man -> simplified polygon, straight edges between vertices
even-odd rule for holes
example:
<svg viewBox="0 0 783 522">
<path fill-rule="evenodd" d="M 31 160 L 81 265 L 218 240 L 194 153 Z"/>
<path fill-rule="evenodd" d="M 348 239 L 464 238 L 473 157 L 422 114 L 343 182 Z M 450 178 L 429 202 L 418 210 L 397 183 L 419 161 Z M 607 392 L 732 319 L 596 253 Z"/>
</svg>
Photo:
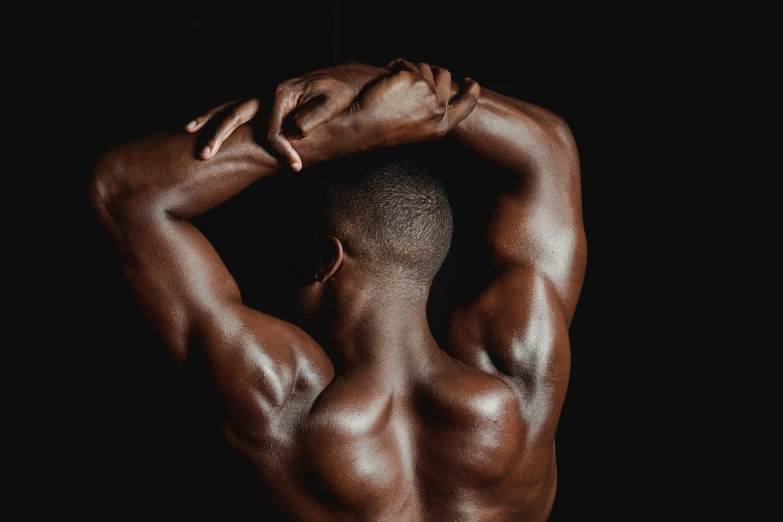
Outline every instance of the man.
<svg viewBox="0 0 783 522">
<path fill-rule="evenodd" d="M 223 437 L 252 468 L 259 482 L 258 502 L 285 520 L 547 520 L 556 491 L 554 437 L 570 371 L 568 329 L 582 287 L 586 250 L 581 214 L 579 168 L 575 143 L 564 121 L 543 109 L 481 88 L 470 79 L 459 88 L 445 69 L 397 60 L 384 69 L 353 63 L 328 68 L 279 85 L 261 141 L 247 123 L 261 111 L 258 99 L 218 108 L 188 125 L 189 134 L 160 134 L 114 148 L 98 161 L 90 188 L 94 209 L 122 256 L 124 275 L 175 362 L 184 363 L 198 357 L 218 400 Z M 288 282 L 289 313 L 275 317 L 245 306 L 233 278 L 210 243 L 188 220 L 218 205 L 260 179 L 276 174 L 301 177 L 303 192 L 317 192 L 289 249 L 263 253 L 287 257 L 290 273 L 268 275 Z M 443 185 L 405 155 L 381 151 L 441 138 L 453 140 L 475 156 L 499 167 L 508 181 L 494 197 L 492 211 L 466 218 L 452 213 Z M 458 276 L 458 302 L 437 342 L 425 317 L 430 286 L 450 246 L 453 223 L 466 229 L 460 249 L 468 254 Z M 470 176 L 479 193 L 483 177 L 474 172 L 451 172 L 454 177 Z M 317 163 L 341 168 L 319 179 Z"/>
</svg>

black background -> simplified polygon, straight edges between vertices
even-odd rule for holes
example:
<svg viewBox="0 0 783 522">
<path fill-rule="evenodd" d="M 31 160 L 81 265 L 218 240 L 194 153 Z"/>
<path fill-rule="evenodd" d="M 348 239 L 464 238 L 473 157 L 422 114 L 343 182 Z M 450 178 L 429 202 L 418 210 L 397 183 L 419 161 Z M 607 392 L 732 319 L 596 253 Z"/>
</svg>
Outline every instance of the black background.
<svg viewBox="0 0 783 522">
<path fill-rule="evenodd" d="M 541 105 L 563 116 L 570 126 L 580 152 L 585 223 L 589 255 L 583 292 L 571 327 L 572 375 L 557 435 L 559 486 L 551 521 L 598 517 L 602 520 L 635 520 L 635 512 L 669 511 L 654 476 L 669 456 L 669 428 L 661 427 L 660 417 L 672 414 L 661 404 L 661 382 L 676 380 L 678 370 L 662 365 L 660 351 L 684 312 L 675 306 L 662 307 L 660 300 L 669 287 L 668 253 L 685 234 L 667 235 L 671 225 L 661 208 L 674 212 L 683 204 L 683 192 L 661 188 L 661 178 L 688 167 L 689 158 L 677 155 L 683 144 L 676 128 L 687 127 L 696 115 L 680 111 L 675 100 L 692 99 L 691 78 L 710 56 L 710 37 L 691 44 L 691 27 L 653 6 L 635 13 L 566 11 L 555 6 L 547 13 L 518 5 L 484 1 L 465 7 L 450 2 L 409 0 L 370 8 L 368 3 L 340 1 L 164 12 L 126 4 L 68 25 L 64 44 L 69 45 L 68 75 L 57 79 L 73 88 L 81 130 L 70 141 L 66 186 L 72 205 L 56 233 L 70 262 L 53 275 L 63 282 L 61 310 L 67 320 L 57 334 L 79 345 L 57 359 L 62 366 L 60 391 L 68 405 L 62 423 L 69 446 L 61 471 L 69 507 L 97 515 L 116 511 L 146 513 L 156 501 L 172 512 L 200 502 L 224 478 L 203 478 L 224 472 L 219 455 L 199 455 L 200 439 L 182 428 L 195 422 L 191 404 L 156 349 L 116 270 L 114 260 L 88 210 L 82 193 L 93 161 L 106 147 L 159 129 L 180 126 L 208 108 L 231 99 L 255 94 L 271 83 L 351 59 L 379 65 L 398 57 L 444 66 L 457 78 L 471 76 L 487 88 Z M 686 462 L 669 481 L 678 498 L 684 496 L 683 476 L 693 471 Z M 680 301 L 695 298 L 697 288 L 678 293 Z"/>
</svg>

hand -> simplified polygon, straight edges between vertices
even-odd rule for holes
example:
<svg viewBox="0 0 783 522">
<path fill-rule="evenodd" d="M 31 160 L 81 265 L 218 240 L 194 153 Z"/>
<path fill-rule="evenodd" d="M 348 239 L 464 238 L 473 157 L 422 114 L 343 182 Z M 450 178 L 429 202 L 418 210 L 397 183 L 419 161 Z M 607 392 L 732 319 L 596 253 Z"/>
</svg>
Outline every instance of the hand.
<svg viewBox="0 0 783 522">
<path fill-rule="evenodd" d="M 273 151 L 295 171 L 301 170 L 302 160 L 288 141 L 304 138 L 316 127 L 329 121 L 351 105 L 358 94 L 369 82 L 389 73 L 387 69 L 375 67 L 355 62 L 351 62 L 316 71 L 281 83 L 277 87 L 268 120 L 266 138 Z M 259 111 L 260 101 L 257 97 L 243 101 L 233 101 L 215 108 L 189 123 L 185 128 L 189 132 L 194 132 L 202 128 L 215 115 L 222 114 L 223 118 L 218 124 L 201 153 L 203 160 L 214 156 L 222 143 L 236 128 L 255 117 Z"/>
<path fill-rule="evenodd" d="M 479 99 L 480 87 L 474 80 L 466 78 L 462 89 L 454 96 L 452 92 L 451 74 L 448 70 L 423 63 L 414 64 L 402 59 L 396 59 L 385 67 L 394 73 L 370 83 L 351 106 L 352 117 L 357 120 L 365 148 L 386 147 L 437 139 L 447 134 L 473 111 Z"/>
</svg>

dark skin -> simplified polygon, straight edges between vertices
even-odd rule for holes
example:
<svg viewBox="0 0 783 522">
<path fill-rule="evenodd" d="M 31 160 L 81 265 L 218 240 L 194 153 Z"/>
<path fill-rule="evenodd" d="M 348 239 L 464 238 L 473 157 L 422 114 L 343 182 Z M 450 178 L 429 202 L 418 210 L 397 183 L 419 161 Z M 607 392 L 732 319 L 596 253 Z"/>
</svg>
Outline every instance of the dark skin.
<svg viewBox="0 0 783 522">
<path fill-rule="evenodd" d="M 384 69 L 349 63 L 285 83 L 276 94 L 263 136 L 245 122 L 260 115 L 258 99 L 221 107 L 186 127 L 191 133 L 157 135 L 111 149 L 98 163 L 90 190 L 97 216 L 117 245 L 127 280 L 175 361 L 185 363 L 195 350 L 201 350 L 221 408 L 222 431 L 229 444 L 254 468 L 263 488 L 258 497 L 287 520 L 547 520 L 556 491 L 555 433 L 568 382 L 570 362 L 568 330 L 581 289 L 586 260 L 577 151 L 571 134 L 562 120 L 542 108 L 483 89 L 468 79 L 458 88 L 445 69 L 398 60 Z M 460 274 L 461 284 L 483 283 L 454 309 L 440 343 L 431 334 L 425 311 L 429 288 L 412 287 L 404 281 L 374 276 L 373 267 L 362 265 L 340 237 L 325 236 L 300 249 L 296 268 L 303 283 L 292 291 L 300 312 L 295 324 L 244 306 L 235 282 L 208 240 L 187 220 L 220 204 L 264 176 L 292 174 L 301 167 L 374 148 L 441 139 L 447 135 L 485 160 L 514 173 L 514 187 L 500 195 L 478 243 L 469 247 L 484 252 L 490 261 L 482 273 Z M 199 135 L 208 119 L 218 123 L 208 135 Z M 194 155 L 197 145 L 206 142 L 211 147 Z"/>
</svg>

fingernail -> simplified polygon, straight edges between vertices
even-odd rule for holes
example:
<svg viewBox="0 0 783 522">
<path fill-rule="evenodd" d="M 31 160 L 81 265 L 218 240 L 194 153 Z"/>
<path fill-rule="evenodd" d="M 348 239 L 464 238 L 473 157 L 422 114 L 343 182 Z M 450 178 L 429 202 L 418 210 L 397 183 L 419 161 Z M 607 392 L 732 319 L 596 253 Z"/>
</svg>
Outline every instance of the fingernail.
<svg viewBox="0 0 783 522">
<path fill-rule="evenodd" d="M 197 126 L 197 122 L 198 121 L 194 120 L 192 121 L 186 125 L 186 129 L 190 129 L 195 128 L 196 124 Z"/>
<path fill-rule="evenodd" d="M 291 168 L 295 171 L 297 172 L 301 170 L 302 166 L 300 163 L 296 162 L 295 162 L 291 164 Z"/>
<path fill-rule="evenodd" d="M 211 147 L 206 145 L 202 151 L 202 156 L 204 157 L 208 157 L 211 151 Z"/>
</svg>

